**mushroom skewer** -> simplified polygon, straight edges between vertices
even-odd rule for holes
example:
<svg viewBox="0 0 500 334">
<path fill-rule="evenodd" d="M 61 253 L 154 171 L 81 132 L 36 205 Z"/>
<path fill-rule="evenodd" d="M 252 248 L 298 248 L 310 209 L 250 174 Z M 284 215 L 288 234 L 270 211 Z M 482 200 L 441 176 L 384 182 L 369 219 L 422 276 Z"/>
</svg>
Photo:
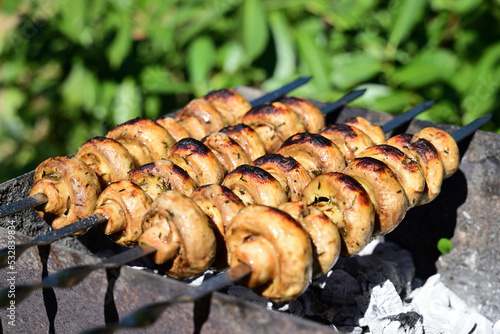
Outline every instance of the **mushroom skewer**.
<svg viewBox="0 0 500 334">
<path fill-rule="evenodd" d="M 88 227 L 93 226 L 93 220 L 91 219 L 89 220 L 85 220 L 86 224 L 81 222 L 77 227 L 70 228 L 66 231 L 64 230 L 55 235 L 57 236 L 53 238 L 52 234 L 47 234 L 47 241 L 42 235 L 34 240 L 30 243 L 19 245 L 20 249 L 26 249 L 30 247 L 38 244 L 38 242 L 43 242 L 43 244 L 48 244 L 63 237 L 71 235 L 76 232 L 86 230 Z M 460 130 L 460 135 L 463 139 L 464 134 L 471 133 L 484 124 L 490 120 L 486 117 L 481 118 Z M 9 253 L 9 248 L 4 248 L 6 249 L 0 250 L 0 267 L 6 266 Z M 18 251 L 19 252 L 16 253 L 18 257 L 22 251 Z M 413 109 L 417 108 L 422 109 L 418 106 Z M 427 102 L 428 107 L 430 106 Z"/>
<path fill-rule="evenodd" d="M 112 333 L 119 329 L 144 327 L 153 323 L 161 314 L 166 308 L 177 303 L 194 301 L 203 297 L 221 288 L 221 286 L 212 284 L 212 280 L 220 279 L 225 280 L 226 276 L 219 278 L 220 275 L 206 281 L 197 288 L 198 293 L 194 292 L 190 292 L 182 296 L 178 296 L 172 299 L 165 301 L 147 305 L 130 314 L 118 323 L 86 332 L 88 334 L 93 334 Z M 462 140 L 470 135 L 491 119 L 490 115 L 481 118 L 480 121 L 473 122 L 456 132 L 457 136 L 456 138 Z M 244 263 L 236 264 L 237 260 L 231 264 L 234 266 L 223 274 L 230 276 L 234 271 L 238 273 L 237 277 L 233 280 L 227 281 L 228 286 L 242 279 L 239 275 L 242 271 L 245 276 L 249 275 L 248 268 Z M 255 254 L 259 252 L 250 252 L 250 254 Z M 454 133 L 452 136 L 455 139 Z M 259 259 L 254 260 L 259 261 Z"/>
<path fill-rule="evenodd" d="M 10 203 L 5 204 L 0 207 L 0 218 L 33 207 L 47 203 L 50 199 L 43 193 L 38 193 Z M 252 107 L 272 101 L 281 97 L 287 93 L 305 84 L 310 81 L 312 76 L 298 78 L 290 83 L 249 102 Z M 344 101 L 343 103 L 335 108 L 337 108 L 354 99 L 360 96 L 364 91 L 361 94 L 353 92 L 347 95 L 337 102 Z"/>
</svg>

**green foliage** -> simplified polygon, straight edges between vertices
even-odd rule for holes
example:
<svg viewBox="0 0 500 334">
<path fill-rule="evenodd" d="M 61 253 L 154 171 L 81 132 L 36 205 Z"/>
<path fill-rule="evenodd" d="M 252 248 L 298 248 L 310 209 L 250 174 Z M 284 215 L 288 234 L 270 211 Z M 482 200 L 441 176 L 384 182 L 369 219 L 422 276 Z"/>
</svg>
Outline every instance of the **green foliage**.
<svg viewBox="0 0 500 334">
<path fill-rule="evenodd" d="M 134 117 L 153 118 L 178 108 L 195 96 L 203 95 L 209 90 L 240 85 L 253 85 L 273 89 L 301 75 L 313 75 L 313 81 L 296 91 L 297 95 L 329 101 L 354 88 L 368 87 L 368 93 L 355 103 L 359 106 L 386 112 L 398 113 L 424 100 L 435 99 L 437 104 L 419 118 L 462 125 L 479 116 L 496 111 L 499 105 L 500 75 L 499 9 L 497 1 L 463 0 L 336 0 L 215 0 L 203 1 L 107 0 L 88 2 L 83 0 L 3 1 L 0 11 L 0 182 L 34 168 L 40 161 L 50 156 L 74 153 L 85 140 L 104 133 L 117 124 Z M 500 132 L 500 115 L 496 114 L 488 130 Z"/>
</svg>

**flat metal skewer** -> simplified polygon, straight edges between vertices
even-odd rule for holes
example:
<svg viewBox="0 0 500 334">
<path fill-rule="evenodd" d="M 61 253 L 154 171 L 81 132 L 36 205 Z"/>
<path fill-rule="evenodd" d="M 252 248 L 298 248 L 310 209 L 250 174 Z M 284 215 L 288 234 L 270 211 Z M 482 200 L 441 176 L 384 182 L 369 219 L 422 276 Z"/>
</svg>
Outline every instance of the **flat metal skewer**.
<svg viewBox="0 0 500 334">
<path fill-rule="evenodd" d="M 253 107 L 275 100 L 283 96 L 289 92 L 305 84 L 311 80 L 312 76 L 304 77 L 299 78 L 288 84 L 276 90 L 266 94 L 250 102 L 251 106 Z"/>
<path fill-rule="evenodd" d="M 53 230 L 43 235 L 39 236 L 27 243 L 18 244 L 6 247 L 7 248 L 0 249 L 0 268 L 6 267 L 10 256 L 14 256 L 17 258 L 25 251 L 31 247 L 46 245 L 50 244 L 62 238 L 87 229 L 107 221 L 108 218 L 100 214 L 95 214 L 80 220 L 56 230 Z"/>
<path fill-rule="evenodd" d="M 457 143 L 468 137 L 478 130 L 480 128 L 491 120 L 493 114 L 489 114 L 478 118 L 451 134 L 454 139 Z"/>
<path fill-rule="evenodd" d="M 98 269 L 105 268 L 116 268 L 147 255 L 156 252 L 156 248 L 148 245 L 141 245 L 110 257 L 100 263 L 80 265 L 61 270 L 43 279 L 42 283 L 16 286 L 15 302 L 18 303 L 25 299 L 30 293 L 38 289 L 55 287 L 66 288 L 74 286 L 79 283 L 92 272 Z M 8 298 L 9 287 L 4 289 L 0 290 L 0 307 L 7 307 L 10 303 L 11 298 Z"/>
<path fill-rule="evenodd" d="M 0 207 L 0 218 L 38 205 L 46 203 L 48 199 L 46 195 L 42 193 L 38 193 L 16 201 L 6 204 Z"/>
<path fill-rule="evenodd" d="M 150 304 L 143 307 L 126 316 L 123 320 L 116 324 L 83 332 L 87 334 L 98 334 L 113 333 L 118 330 L 129 328 L 139 328 L 148 326 L 155 322 L 161 315 L 165 309 L 173 305 L 181 303 L 189 303 L 200 299 L 245 277 L 251 273 L 251 268 L 243 263 L 238 265 L 206 281 L 198 287 L 192 289 L 187 292 L 166 301 Z"/>
<path fill-rule="evenodd" d="M 156 321 L 164 310 L 170 306 L 180 303 L 185 303 L 195 301 L 213 292 L 238 281 L 242 278 L 251 273 L 251 269 L 247 265 L 241 264 L 230 269 L 224 273 L 218 275 L 203 282 L 200 286 L 189 292 L 163 302 L 149 304 L 137 310 L 130 314 L 118 323 L 84 332 L 87 334 L 98 334 L 113 333 L 119 329 L 144 327 L 150 325 Z M 451 134 L 454 139 L 458 142 L 472 134 L 491 119 L 491 114 L 480 118 L 472 122 Z"/>
<path fill-rule="evenodd" d="M 412 120 L 418 115 L 424 111 L 429 109 L 434 103 L 432 99 L 424 102 L 396 117 L 382 126 L 383 133 L 387 133 Z"/>
<path fill-rule="evenodd" d="M 361 89 L 363 90 L 357 90 L 349 92 L 338 100 L 334 102 L 328 104 L 320 108 L 320 111 L 325 114 L 329 114 L 331 112 L 343 107 L 348 103 L 362 96 L 366 91 L 366 89 Z"/>
</svg>

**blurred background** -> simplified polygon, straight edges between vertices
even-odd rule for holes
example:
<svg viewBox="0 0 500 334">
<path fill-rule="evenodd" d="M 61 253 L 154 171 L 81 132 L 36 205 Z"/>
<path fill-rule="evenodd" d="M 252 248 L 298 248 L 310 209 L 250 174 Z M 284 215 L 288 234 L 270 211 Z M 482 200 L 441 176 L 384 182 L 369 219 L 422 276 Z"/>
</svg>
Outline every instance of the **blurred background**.
<svg viewBox="0 0 500 334">
<path fill-rule="evenodd" d="M 500 0 L 335 0 L 210 0 L 206 1 L 154 0 L 49 0 L 29 1 L 9 0 L 0 2 L 0 183 L 30 170 L 47 157 L 75 153 L 80 145 L 93 136 L 103 135 L 114 126 L 137 116 L 152 118 L 177 109 L 194 97 L 202 96 L 210 90 L 245 85 L 271 90 L 300 76 L 312 75 L 314 80 L 293 94 L 331 102 L 354 88 L 369 88 L 364 97 L 353 105 L 384 112 L 399 113 L 425 100 L 436 99 L 436 106 L 418 118 L 461 126 L 484 114 L 495 113 L 494 119 L 483 129 L 500 133 L 499 97 L 500 83 Z"/>
</svg>

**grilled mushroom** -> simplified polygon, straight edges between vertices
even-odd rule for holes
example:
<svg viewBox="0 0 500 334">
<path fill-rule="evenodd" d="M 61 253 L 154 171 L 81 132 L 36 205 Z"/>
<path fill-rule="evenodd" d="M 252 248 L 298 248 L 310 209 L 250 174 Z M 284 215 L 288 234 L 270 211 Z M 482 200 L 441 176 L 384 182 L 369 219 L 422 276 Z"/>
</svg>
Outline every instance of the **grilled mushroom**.
<svg viewBox="0 0 500 334">
<path fill-rule="evenodd" d="M 275 153 L 285 139 L 296 133 L 305 131 L 305 127 L 300 118 L 296 113 L 282 103 L 276 102 L 271 104 L 254 107 L 243 116 L 242 122 L 251 127 L 258 133 L 268 153 Z"/>
<path fill-rule="evenodd" d="M 342 239 L 342 246 L 341 255 L 346 256 L 353 256 L 363 249 L 371 240 L 374 231 L 375 209 L 369 195 L 363 186 L 351 176 L 341 173 L 326 173 L 312 180 L 303 191 L 302 201 L 306 203 L 309 207 L 318 209 L 325 213 L 338 229 Z"/>
<path fill-rule="evenodd" d="M 214 230 L 217 241 L 217 257 L 214 266 L 223 268 L 227 267 L 227 252 L 225 244 L 225 231 L 227 226 L 235 215 L 245 206 L 241 200 L 230 190 L 226 186 L 212 184 L 199 187 L 191 196 L 191 197 L 209 218 L 214 226 Z"/>
<path fill-rule="evenodd" d="M 145 214 L 142 227 L 143 231 L 138 243 L 154 246 L 157 250 L 153 257 L 154 262 L 160 265 L 167 275 L 177 278 L 193 277 L 200 274 L 207 269 L 214 259 L 216 254 L 216 241 L 214 233 L 207 217 L 194 201 L 177 191 L 171 190 L 163 193 L 155 200 Z"/>
<path fill-rule="evenodd" d="M 222 182 L 224 176 L 224 172 L 219 162 L 213 153 L 204 144 L 197 140 L 190 138 L 186 138 L 181 140 L 172 147 L 169 159 L 187 172 L 194 182 L 196 186 L 201 186 L 207 184 L 218 184 Z"/>
<path fill-rule="evenodd" d="M 256 204 L 266 205 L 276 207 L 286 202 L 287 200 L 287 194 L 280 184 L 271 174 L 260 168 L 249 165 L 241 165 L 226 176 L 222 184 L 235 193 L 245 205 Z"/>
<path fill-rule="evenodd" d="M 244 164 L 249 164 L 251 161 L 245 151 L 232 139 L 228 135 L 224 133 L 219 132 L 217 133 L 213 133 L 202 139 L 202 143 L 206 145 L 209 148 L 219 161 L 225 172 L 229 172 L 233 170 L 238 166 Z"/>
<path fill-rule="evenodd" d="M 311 242 L 307 234 L 295 219 L 284 212 L 274 208 L 258 205 L 253 205 L 243 208 L 233 219 L 226 230 L 226 244 L 228 251 L 228 256 L 231 267 L 244 263 L 253 268 L 250 276 L 242 282 L 248 287 L 253 288 L 260 294 L 277 302 L 293 300 L 305 290 L 311 281 L 312 269 L 312 251 Z"/>
<path fill-rule="evenodd" d="M 242 123 L 240 123 L 233 126 L 225 127 L 218 132 L 226 134 L 237 143 L 239 144 L 241 148 L 245 151 L 250 159 L 254 160 L 266 154 L 266 150 L 264 145 L 258 134 L 250 127 Z"/>
<path fill-rule="evenodd" d="M 335 144 L 328 139 L 318 134 L 304 133 L 300 133 L 292 136 L 285 141 L 277 153 L 279 154 L 291 156 L 301 164 L 310 174 L 311 178 L 312 178 L 323 173 L 339 171 L 346 167 L 345 160 L 342 153 Z"/>
<path fill-rule="evenodd" d="M 285 97 L 276 101 L 285 105 L 295 112 L 301 119 L 305 127 L 307 132 L 317 133 L 324 128 L 325 124 L 325 117 L 323 113 L 315 106 L 311 103 L 301 98 L 297 97 Z"/>
<path fill-rule="evenodd" d="M 142 188 L 153 200 L 157 198 L 159 194 L 167 190 L 175 190 L 179 191 L 185 195 L 190 196 L 196 188 L 195 183 L 186 171 L 168 160 L 161 159 L 155 162 L 140 166 L 130 171 L 127 176 L 127 179 L 133 182 Z"/>
<path fill-rule="evenodd" d="M 421 139 L 426 139 L 433 144 L 437 150 L 443 164 L 444 168 L 444 178 L 447 178 L 454 174 L 458 169 L 459 164 L 460 160 L 459 151 L 457 144 L 453 137 L 445 131 L 432 127 L 428 127 L 423 129 L 417 133 L 413 135 L 412 142 L 418 141 L 416 140 Z"/>
<path fill-rule="evenodd" d="M 33 195 L 39 193 L 44 193 L 48 198 L 48 202 L 36 208 L 37 212 L 41 218 L 45 219 L 54 229 L 58 229 L 90 215 L 94 213 L 96 202 L 101 191 L 99 180 L 93 170 L 87 165 L 79 159 L 75 157 L 61 157 L 48 158 L 36 168 L 33 181 L 34 185 L 30 191 L 29 195 Z"/>
<path fill-rule="evenodd" d="M 395 173 L 403 188 L 408 199 L 409 207 L 410 208 L 414 207 L 418 202 L 425 188 L 425 179 L 424 174 L 418 163 L 417 163 L 397 148 L 389 145 L 376 145 L 361 152 L 358 156 L 361 157 L 370 157 L 378 160 L 384 163 Z"/>
<path fill-rule="evenodd" d="M 194 99 L 189 102 L 174 118 L 179 124 L 191 134 L 194 139 L 200 140 L 204 137 L 210 134 L 218 131 L 227 125 L 227 123 L 219 112 L 207 101 L 203 99 Z"/>
<path fill-rule="evenodd" d="M 103 137 L 95 137 L 84 143 L 79 149 L 75 156 L 81 160 L 90 167 L 96 174 L 99 180 L 102 190 L 110 184 L 110 183 L 125 179 L 128 171 L 134 167 L 134 162 L 132 157 L 125 147 L 115 140 Z"/>
<path fill-rule="evenodd" d="M 287 194 L 288 200 L 293 201 L 298 201 L 304 188 L 311 180 L 308 172 L 292 157 L 279 154 L 268 154 L 259 158 L 252 163 L 252 165 L 263 169 L 270 173 L 281 185 Z"/>
<path fill-rule="evenodd" d="M 241 119 L 246 112 L 251 109 L 250 103 L 238 93 L 231 89 L 223 89 L 219 90 L 213 91 L 204 96 L 203 99 L 207 100 L 224 118 L 230 126 L 240 123 Z"/>
<path fill-rule="evenodd" d="M 155 122 L 161 126 L 168 131 L 168 132 L 176 142 L 184 138 L 189 138 L 193 136 L 177 122 L 173 117 L 168 116 L 164 116 L 156 119 L 155 118 Z"/>
<path fill-rule="evenodd" d="M 386 140 L 385 134 L 380 126 L 372 125 L 369 121 L 364 118 L 360 117 L 353 117 L 345 120 L 343 123 L 357 128 L 362 131 L 368 135 L 375 145 L 383 144 Z"/>
<path fill-rule="evenodd" d="M 413 136 L 408 134 L 399 134 L 401 135 L 394 136 L 387 141 L 387 144 L 398 148 L 418 163 L 423 171 L 425 179 L 425 187 L 423 192 L 416 205 L 422 205 L 431 202 L 440 192 L 442 183 L 444 176 L 444 169 L 443 164 L 436 148 L 426 139 L 420 139 L 412 143 Z"/>
<path fill-rule="evenodd" d="M 339 257 L 341 248 L 341 238 L 338 229 L 326 215 L 321 211 L 313 207 L 309 208 L 304 202 L 288 202 L 280 206 L 279 209 L 289 214 L 300 223 L 311 239 L 313 247 L 313 278 L 319 277 L 329 271 L 337 261 Z"/>
<path fill-rule="evenodd" d="M 362 151 L 374 145 L 373 141 L 362 131 L 352 126 L 345 124 L 336 124 L 325 127 L 319 134 L 329 139 L 341 150 L 344 155 L 346 162 L 350 162 Z"/>
<path fill-rule="evenodd" d="M 408 207 L 408 201 L 403 188 L 392 170 L 383 163 L 373 158 L 366 157 L 364 158 L 357 158 L 348 164 L 344 172 L 345 173 L 355 178 L 363 187 L 367 191 L 376 210 L 376 214 L 374 234 L 386 234 L 390 232 L 401 222 L 405 215 Z"/>
<path fill-rule="evenodd" d="M 130 152 L 134 159 L 135 165 L 139 166 L 157 160 L 168 157 L 171 148 L 176 142 L 165 129 L 153 121 L 148 119 L 143 119 L 137 118 L 124 123 L 107 133 L 106 137 L 114 139 L 120 142 Z"/>
<path fill-rule="evenodd" d="M 95 213 L 107 217 L 107 222 L 100 226 L 105 234 L 109 235 L 116 243 L 124 245 L 130 245 L 137 242 L 142 233 L 142 222 L 145 212 L 150 206 L 152 202 L 151 198 L 137 185 L 129 181 L 120 181 L 111 184 L 101 194 L 97 202 Z"/>
</svg>

